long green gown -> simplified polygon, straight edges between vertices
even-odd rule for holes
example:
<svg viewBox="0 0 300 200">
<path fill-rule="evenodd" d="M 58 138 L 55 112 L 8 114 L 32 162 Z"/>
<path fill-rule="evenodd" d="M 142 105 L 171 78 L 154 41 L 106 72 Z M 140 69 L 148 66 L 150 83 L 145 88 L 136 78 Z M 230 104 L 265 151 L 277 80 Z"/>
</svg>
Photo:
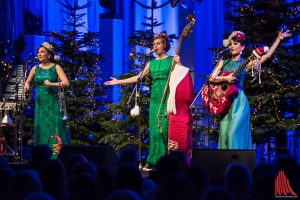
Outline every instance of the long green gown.
<svg viewBox="0 0 300 200">
<path fill-rule="evenodd" d="M 243 87 L 244 80 L 246 76 L 246 72 L 247 71 L 243 70 L 238 80 L 237 86 L 239 87 L 239 92 L 237 98 L 233 102 L 231 107 L 229 111 L 222 119 L 220 123 L 220 129 L 218 147 L 220 149 L 252 149 L 252 142 L 250 122 L 250 108 L 248 100 L 244 92 Z M 236 71 L 238 67 L 242 64 L 243 60 L 242 59 L 238 61 L 234 61 L 224 60 L 224 66 L 221 71 L 234 72 Z"/>
<path fill-rule="evenodd" d="M 36 67 L 34 79 L 37 88 L 37 92 L 35 106 L 34 129 L 34 141 L 35 145 L 47 144 L 50 137 L 56 134 L 62 139 L 62 143 L 65 144 L 67 143 L 67 138 L 66 127 L 64 122 L 62 118 L 62 113 L 59 109 L 59 105 L 58 88 L 44 85 L 44 81 L 48 80 L 51 82 L 58 82 L 58 76 L 56 70 L 56 65 L 54 64 L 51 68 L 47 69 L 43 69 L 39 66 Z M 57 141 L 51 138 L 49 145 L 52 149 L 52 144 L 57 143 Z"/>
<path fill-rule="evenodd" d="M 167 143 L 168 139 L 168 119 L 166 115 L 166 110 L 168 96 L 167 96 L 161 109 L 161 115 L 165 115 L 164 117 L 161 117 L 163 134 L 163 138 L 160 132 L 158 126 L 158 122 L 157 115 L 158 111 L 167 81 L 172 62 L 173 58 L 174 57 L 170 56 L 163 59 L 159 60 L 154 59 L 150 61 L 150 74 L 153 80 L 151 88 L 150 106 L 149 117 L 150 141 L 150 145 L 149 154 L 147 159 L 147 163 L 151 165 L 155 165 L 160 157 L 166 154 Z"/>
</svg>

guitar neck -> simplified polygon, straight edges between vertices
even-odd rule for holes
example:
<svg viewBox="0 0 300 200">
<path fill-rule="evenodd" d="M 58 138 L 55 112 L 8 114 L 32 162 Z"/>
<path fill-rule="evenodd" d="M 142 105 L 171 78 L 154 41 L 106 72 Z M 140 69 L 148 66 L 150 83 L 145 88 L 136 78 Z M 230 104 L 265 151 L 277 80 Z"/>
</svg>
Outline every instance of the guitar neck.
<svg viewBox="0 0 300 200">
<path fill-rule="evenodd" d="M 233 75 L 234 77 L 238 77 L 240 74 L 244 69 L 245 68 L 246 68 L 248 64 L 251 60 L 253 57 L 253 55 L 252 55 L 248 57 L 239 67 L 234 73 Z"/>
</svg>

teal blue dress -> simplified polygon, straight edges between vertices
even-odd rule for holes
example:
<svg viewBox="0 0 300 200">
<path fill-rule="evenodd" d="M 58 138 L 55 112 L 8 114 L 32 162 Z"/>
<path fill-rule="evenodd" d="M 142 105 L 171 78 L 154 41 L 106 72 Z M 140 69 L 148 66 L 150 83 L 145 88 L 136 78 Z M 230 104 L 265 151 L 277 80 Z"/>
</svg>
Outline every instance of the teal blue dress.
<svg viewBox="0 0 300 200">
<path fill-rule="evenodd" d="M 245 94 L 243 89 L 243 85 L 246 75 L 246 70 L 243 70 L 238 78 L 238 82 L 236 83 L 239 88 L 239 92 L 237 98 L 233 102 L 232 106 L 229 111 L 222 119 L 220 123 L 220 128 L 218 146 L 219 149 L 252 149 L 252 142 L 250 122 L 250 108 L 248 100 Z M 242 60 L 236 61 L 224 60 L 224 65 L 221 71 L 235 72 L 240 65 L 244 61 Z"/>
<path fill-rule="evenodd" d="M 64 122 L 62 118 L 63 116 L 59 109 L 59 105 L 58 88 L 44 85 L 44 81 L 48 80 L 51 82 L 58 82 L 58 76 L 56 70 L 56 65 L 55 65 L 48 69 L 44 69 L 39 66 L 36 67 L 35 72 L 34 81 L 36 85 L 37 90 L 37 94 L 35 104 L 34 129 L 34 141 L 35 145 L 48 144 L 49 140 L 49 145 L 52 149 L 52 145 L 58 142 L 52 139 L 48 140 L 51 136 L 58 135 L 62 139 L 62 143 L 64 144 L 68 143 L 67 138 L 67 130 Z"/>
</svg>

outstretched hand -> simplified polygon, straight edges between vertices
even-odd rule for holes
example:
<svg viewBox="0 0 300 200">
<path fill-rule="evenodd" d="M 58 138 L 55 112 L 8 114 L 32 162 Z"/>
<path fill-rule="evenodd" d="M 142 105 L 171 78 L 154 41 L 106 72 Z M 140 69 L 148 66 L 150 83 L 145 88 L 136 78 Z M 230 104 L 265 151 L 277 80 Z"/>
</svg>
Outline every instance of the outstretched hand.
<svg viewBox="0 0 300 200">
<path fill-rule="evenodd" d="M 109 81 L 104 82 L 104 85 L 114 85 L 118 84 L 118 80 L 116 78 L 110 77 L 112 79 Z"/>
<path fill-rule="evenodd" d="M 282 40 L 285 38 L 289 37 L 293 36 L 292 35 L 289 30 L 288 30 L 284 32 L 283 31 L 282 29 L 278 34 L 277 39 Z"/>
</svg>

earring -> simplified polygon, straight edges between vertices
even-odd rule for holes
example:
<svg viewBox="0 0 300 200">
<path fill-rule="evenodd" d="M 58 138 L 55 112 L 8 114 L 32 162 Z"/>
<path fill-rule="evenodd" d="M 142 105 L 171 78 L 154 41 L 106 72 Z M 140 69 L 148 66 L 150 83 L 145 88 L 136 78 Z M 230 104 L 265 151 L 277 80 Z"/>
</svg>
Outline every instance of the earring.
<svg viewBox="0 0 300 200">
<path fill-rule="evenodd" d="M 241 55 L 242 55 L 243 51 L 241 49 L 240 54 Z"/>
</svg>

